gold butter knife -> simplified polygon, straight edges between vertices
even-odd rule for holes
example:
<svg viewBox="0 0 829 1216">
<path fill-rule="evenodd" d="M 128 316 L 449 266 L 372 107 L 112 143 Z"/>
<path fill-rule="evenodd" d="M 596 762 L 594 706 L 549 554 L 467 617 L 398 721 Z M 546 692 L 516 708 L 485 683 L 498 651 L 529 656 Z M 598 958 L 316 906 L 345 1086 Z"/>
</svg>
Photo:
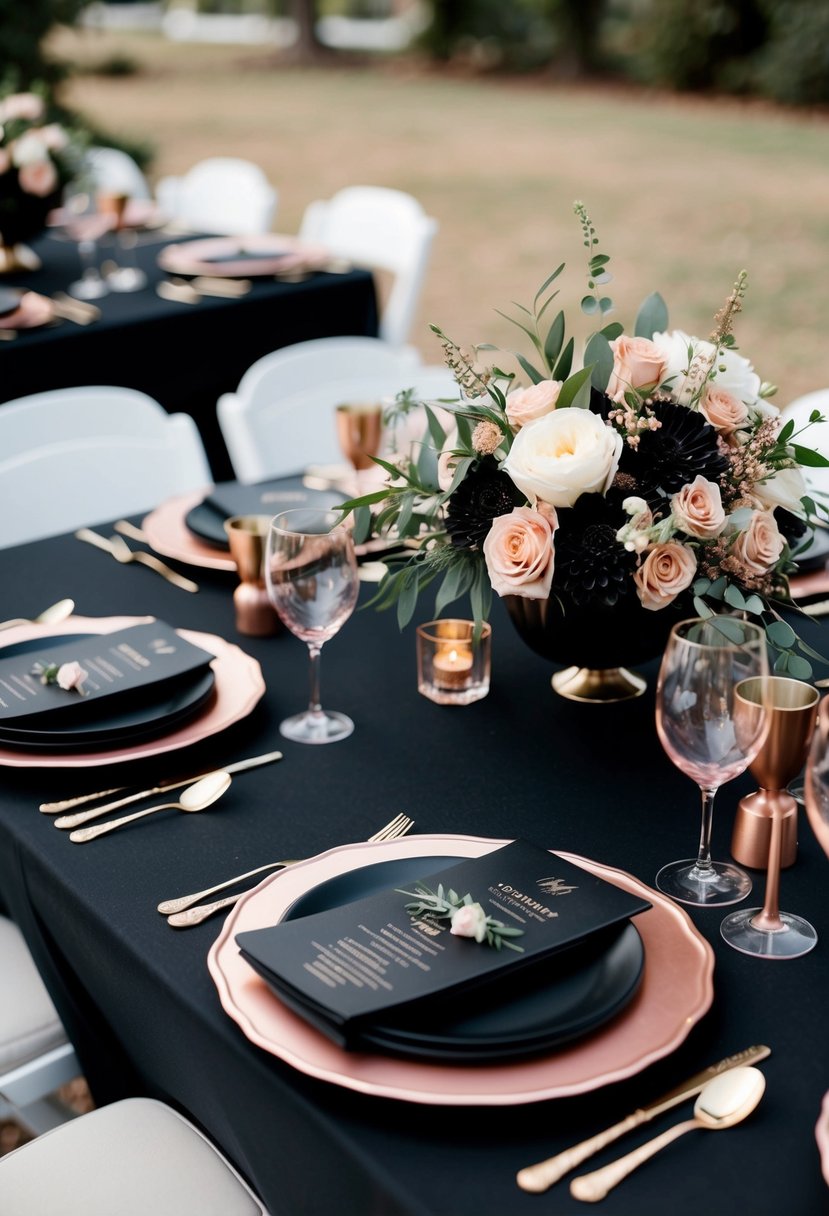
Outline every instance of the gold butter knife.
<svg viewBox="0 0 829 1216">
<path fill-rule="evenodd" d="M 770 1047 L 762 1045 L 756 1045 L 721 1060 L 696 1074 L 655 1102 L 634 1112 L 625 1119 L 608 1129 L 552 1157 L 520 1170 L 515 1178 L 520 1188 L 531 1193 L 540 1193 L 546 1190 L 572 1169 L 623 1135 L 686 1100 L 699 1094 L 707 1082 L 734 1067 L 753 1064 L 769 1056 Z"/>
<path fill-rule="evenodd" d="M 105 813 L 145 798 L 181 788 L 198 780 L 213 769 L 183 779 L 142 790 L 114 801 L 75 814 L 64 816 L 54 821 L 56 826 L 64 828 L 72 828 Z M 224 765 L 222 771 L 234 774 L 281 760 L 283 756 L 279 750 L 263 755 Z M 113 789 L 62 801 L 41 804 L 39 809 L 44 813 L 53 814 L 66 810 L 90 800 L 113 793 L 119 793 L 120 789 Z"/>
</svg>

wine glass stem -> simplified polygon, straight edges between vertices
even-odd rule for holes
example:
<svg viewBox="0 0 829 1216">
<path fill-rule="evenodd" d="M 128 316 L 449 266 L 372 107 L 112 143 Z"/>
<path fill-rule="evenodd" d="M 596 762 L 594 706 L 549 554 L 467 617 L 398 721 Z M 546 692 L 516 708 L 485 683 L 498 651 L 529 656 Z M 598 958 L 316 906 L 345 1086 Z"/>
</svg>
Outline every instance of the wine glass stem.
<svg viewBox="0 0 829 1216">
<path fill-rule="evenodd" d="M 310 696 L 308 710 L 310 714 L 317 715 L 321 714 L 320 689 L 320 664 L 321 646 L 308 643 L 310 659 Z"/>
<path fill-rule="evenodd" d="M 785 928 L 779 913 L 779 890 L 783 827 L 782 817 L 775 807 L 772 813 L 765 899 L 763 909 L 749 921 L 752 928 L 765 932 L 776 932 Z"/>
<path fill-rule="evenodd" d="M 696 864 L 696 870 L 706 872 L 712 870 L 711 855 L 711 841 L 714 797 L 716 793 L 716 788 L 702 788 L 702 817 L 699 848 Z"/>
</svg>

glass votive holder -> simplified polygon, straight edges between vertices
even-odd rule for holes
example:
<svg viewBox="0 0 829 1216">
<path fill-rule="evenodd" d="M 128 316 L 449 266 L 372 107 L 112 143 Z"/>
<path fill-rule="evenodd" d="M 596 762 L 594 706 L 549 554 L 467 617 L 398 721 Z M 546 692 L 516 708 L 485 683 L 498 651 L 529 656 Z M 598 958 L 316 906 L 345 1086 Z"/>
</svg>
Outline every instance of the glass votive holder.
<svg viewBox="0 0 829 1216">
<path fill-rule="evenodd" d="M 426 623 L 417 627 L 417 648 L 418 692 L 434 702 L 444 705 L 466 705 L 484 698 L 489 692 L 491 663 L 491 627 L 485 623 L 478 639 L 474 638 L 475 622 L 449 618 Z"/>
<path fill-rule="evenodd" d="M 231 517 L 225 521 L 224 526 L 228 539 L 231 555 L 236 565 L 240 581 L 233 594 L 237 631 L 248 636 L 270 636 L 280 631 L 281 623 L 267 593 L 264 572 L 264 561 L 271 516 L 249 515 Z"/>
</svg>

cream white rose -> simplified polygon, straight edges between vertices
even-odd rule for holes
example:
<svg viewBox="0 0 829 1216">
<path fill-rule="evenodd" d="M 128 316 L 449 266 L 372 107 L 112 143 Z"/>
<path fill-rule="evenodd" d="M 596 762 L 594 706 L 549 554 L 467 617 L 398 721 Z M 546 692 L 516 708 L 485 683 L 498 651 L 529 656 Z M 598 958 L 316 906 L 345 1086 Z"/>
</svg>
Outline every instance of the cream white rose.
<svg viewBox="0 0 829 1216">
<path fill-rule="evenodd" d="M 532 503 L 539 498 L 555 507 L 571 507 L 582 493 L 605 492 L 615 476 L 622 449 L 622 437 L 605 424 L 600 417 L 587 410 L 572 408 L 557 410 L 519 429 L 503 467 L 513 481 Z"/>
<path fill-rule="evenodd" d="M 549 413 L 555 409 L 563 381 L 545 380 L 527 388 L 516 389 L 507 394 L 505 407 L 507 419 L 511 427 L 516 430 Z"/>
<path fill-rule="evenodd" d="M 671 510 L 678 529 L 698 539 L 710 539 L 720 534 L 725 526 L 726 519 L 719 486 L 698 474 L 693 482 L 686 485 L 671 498 Z"/>
<path fill-rule="evenodd" d="M 486 939 L 486 914 L 482 906 L 478 903 L 464 905 L 453 912 L 451 916 L 450 926 L 450 933 L 459 936 L 473 938 L 480 944 Z"/>
<path fill-rule="evenodd" d="M 11 156 L 13 164 L 18 167 L 49 160 L 48 148 L 40 133 L 35 131 L 25 133 L 10 145 Z"/>
<path fill-rule="evenodd" d="M 483 551 L 491 584 L 498 596 L 513 594 L 529 598 L 545 599 L 549 596 L 554 570 L 554 556 L 553 535 L 557 525 L 557 518 L 553 510 L 543 512 L 520 506 L 510 513 L 495 518 L 483 544 Z"/>
<path fill-rule="evenodd" d="M 755 498 L 765 507 L 772 510 L 776 507 L 781 507 L 795 514 L 802 516 L 804 512 L 800 499 L 809 492 L 801 468 L 793 467 L 778 470 L 773 476 L 754 484 L 753 491 Z"/>
<path fill-rule="evenodd" d="M 751 574 L 765 575 L 778 561 L 783 551 L 784 541 L 771 511 L 757 511 L 752 515 L 748 528 L 738 535 L 732 546 L 732 552 Z"/>
<path fill-rule="evenodd" d="M 634 578 L 640 601 L 645 609 L 657 611 L 671 604 L 680 593 L 690 586 L 696 574 L 697 565 L 695 556 L 689 548 L 676 542 L 655 545 L 647 554 L 642 564 L 635 573 Z"/>
<path fill-rule="evenodd" d="M 640 337 L 629 337 L 623 334 L 609 343 L 614 355 L 614 365 L 606 391 L 607 396 L 617 402 L 623 402 L 626 391 L 647 386 L 658 386 L 663 380 L 666 370 L 666 359 L 664 353 L 650 340 Z"/>
<path fill-rule="evenodd" d="M 693 349 L 693 358 L 700 361 L 700 366 L 707 370 L 712 365 L 716 368 L 712 386 L 725 390 L 738 399 L 750 405 L 756 404 L 761 383 L 750 362 L 732 350 L 721 351 L 715 360 L 717 352 L 712 343 L 691 336 L 680 330 L 653 334 L 653 343 L 664 353 L 666 360 L 666 379 L 671 378 L 670 391 L 677 401 L 687 405 L 699 384 L 693 376 L 686 376 L 689 366 L 689 344 Z"/>
</svg>

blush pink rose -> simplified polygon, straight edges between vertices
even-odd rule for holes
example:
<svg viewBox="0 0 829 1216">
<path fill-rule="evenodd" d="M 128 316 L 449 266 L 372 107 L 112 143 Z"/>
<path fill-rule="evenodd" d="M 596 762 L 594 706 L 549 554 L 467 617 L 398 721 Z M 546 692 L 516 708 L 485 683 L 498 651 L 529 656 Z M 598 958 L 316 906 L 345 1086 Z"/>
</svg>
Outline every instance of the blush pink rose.
<svg viewBox="0 0 829 1216">
<path fill-rule="evenodd" d="M 86 679 L 88 674 L 76 660 L 62 664 L 59 668 L 56 675 L 56 681 L 60 688 L 67 691 L 74 689 L 80 690 L 83 683 Z"/>
<path fill-rule="evenodd" d="M 486 914 L 482 906 L 478 903 L 464 905 L 453 912 L 451 916 L 450 934 L 465 937 L 474 938 L 477 943 L 482 943 L 486 936 Z"/>
<path fill-rule="evenodd" d="M 784 545 L 784 539 L 780 533 L 772 511 L 756 511 L 752 516 L 748 528 L 738 536 L 732 547 L 732 551 L 750 573 L 764 575 L 774 566 L 781 556 Z"/>
<path fill-rule="evenodd" d="M 670 499 L 673 517 L 679 529 L 689 535 L 699 539 L 711 539 L 720 534 L 724 528 L 726 519 L 719 486 L 698 474 L 693 482 L 686 485 Z"/>
<path fill-rule="evenodd" d="M 506 415 L 510 424 L 515 430 L 551 412 L 555 408 L 563 382 L 554 380 L 545 380 L 527 388 L 513 390 L 506 397 Z"/>
<path fill-rule="evenodd" d="M 616 402 L 623 402 L 626 391 L 643 387 L 659 385 L 665 376 L 667 361 L 665 354 L 650 340 L 639 337 L 632 338 L 623 334 L 609 343 L 614 355 L 614 365 L 606 391 L 607 395 Z"/>
<path fill-rule="evenodd" d="M 647 554 L 644 561 L 635 573 L 634 578 L 641 603 L 645 609 L 657 611 L 671 604 L 680 593 L 688 588 L 695 577 L 697 566 L 696 558 L 689 548 L 676 542 L 655 545 Z"/>
<path fill-rule="evenodd" d="M 554 552 L 553 537 L 557 524 L 557 518 L 551 508 L 545 507 L 544 513 L 528 507 L 518 507 L 508 514 L 496 517 L 483 544 L 483 551 L 492 588 L 500 596 L 513 594 L 527 598 L 545 599 L 549 596 L 554 570 Z"/>
<path fill-rule="evenodd" d="M 6 122 L 14 120 L 36 121 L 41 118 L 44 112 L 44 103 L 40 97 L 32 93 L 20 93 L 7 96 L 0 104 L 0 122 Z"/>
<path fill-rule="evenodd" d="M 709 385 L 699 410 L 713 427 L 726 434 L 730 434 L 747 424 L 749 416 L 747 406 L 731 393 L 724 389 Z"/>
<path fill-rule="evenodd" d="M 21 188 L 27 193 L 39 197 L 45 197 L 57 189 L 58 181 L 57 171 L 50 160 L 39 160 L 22 165 L 19 170 L 19 180 Z"/>
</svg>

